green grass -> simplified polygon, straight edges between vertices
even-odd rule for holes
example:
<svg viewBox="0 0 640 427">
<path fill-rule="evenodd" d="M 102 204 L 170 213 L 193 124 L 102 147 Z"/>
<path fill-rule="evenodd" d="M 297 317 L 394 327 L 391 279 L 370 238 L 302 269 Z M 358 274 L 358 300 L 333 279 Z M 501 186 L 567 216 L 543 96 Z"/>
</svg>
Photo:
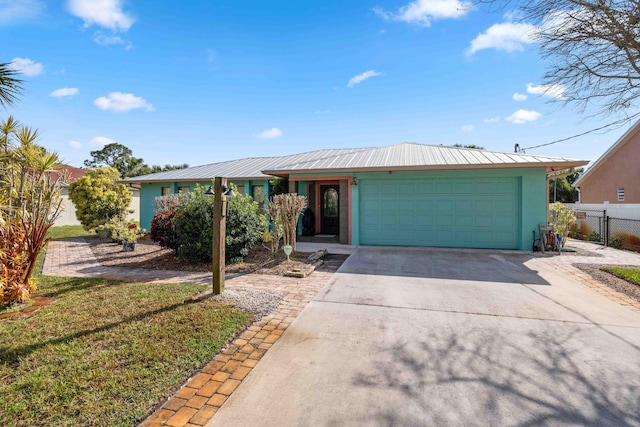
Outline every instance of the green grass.
<svg viewBox="0 0 640 427">
<path fill-rule="evenodd" d="M 618 277 L 636 285 L 640 286 L 640 269 L 634 269 L 614 267 L 602 267 L 601 270 L 608 272 Z"/>
<path fill-rule="evenodd" d="M 86 231 L 81 225 L 69 225 L 65 226 L 55 226 L 50 228 L 47 234 L 47 237 L 52 239 L 73 237 L 86 236 L 96 234 L 91 232 Z"/>
<path fill-rule="evenodd" d="M 199 367 L 222 347 L 229 338 L 245 327 L 251 316 L 227 306 L 214 305 L 205 301 L 185 304 L 183 300 L 204 290 L 204 285 L 145 284 L 85 278 L 58 278 L 41 276 L 37 294 L 54 296 L 55 301 L 30 317 L 0 321 L 0 426 L 69 426 L 86 425 L 109 426 L 131 426 L 156 404 L 178 387 Z"/>
</svg>

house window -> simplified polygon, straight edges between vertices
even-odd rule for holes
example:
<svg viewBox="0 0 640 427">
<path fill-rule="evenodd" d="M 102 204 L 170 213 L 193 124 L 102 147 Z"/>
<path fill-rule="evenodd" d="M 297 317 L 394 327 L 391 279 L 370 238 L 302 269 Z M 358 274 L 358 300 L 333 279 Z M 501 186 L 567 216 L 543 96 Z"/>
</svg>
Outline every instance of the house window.
<svg viewBox="0 0 640 427">
<path fill-rule="evenodd" d="M 190 191 L 190 187 L 188 186 L 182 186 L 178 187 L 178 193 L 188 194 Z"/>
<path fill-rule="evenodd" d="M 624 188 L 618 188 L 617 195 L 617 200 L 620 201 L 624 201 Z"/>
<path fill-rule="evenodd" d="M 244 185 L 238 185 L 237 188 L 239 194 L 241 195 L 245 195 L 245 190 Z"/>
<path fill-rule="evenodd" d="M 162 187 L 161 190 L 161 194 L 162 196 L 166 196 L 171 194 L 171 187 Z"/>
<path fill-rule="evenodd" d="M 265 195 L 264 186 L 260 185 L 255 185 L 253 186 L 252 187 L 252 194 L 254 201 L 258 202 L 260 204 L 264 204 L 265 200 Z"/>
</svg>

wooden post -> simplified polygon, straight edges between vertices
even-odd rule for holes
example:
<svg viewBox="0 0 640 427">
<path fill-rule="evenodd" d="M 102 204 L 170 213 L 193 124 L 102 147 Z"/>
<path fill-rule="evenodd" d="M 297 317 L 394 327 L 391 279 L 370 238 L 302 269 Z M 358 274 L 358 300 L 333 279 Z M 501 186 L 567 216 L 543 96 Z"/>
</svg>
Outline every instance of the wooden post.
<svg viewBox="0 0 640 427">
<path fill-rule="evenodd" d="M 226 235 L 226 196 L 223 194 L 222 185 L 226 183 L 226 178 L 216 177 L 214 181 L 214 207 L 213 230 L 213 239 L 212 243 L 213 249 L 212 267 L 213 279 L 213 294 L 218 295 L 224 291 L 225 273 L 225 257 Z"/>
</svg>

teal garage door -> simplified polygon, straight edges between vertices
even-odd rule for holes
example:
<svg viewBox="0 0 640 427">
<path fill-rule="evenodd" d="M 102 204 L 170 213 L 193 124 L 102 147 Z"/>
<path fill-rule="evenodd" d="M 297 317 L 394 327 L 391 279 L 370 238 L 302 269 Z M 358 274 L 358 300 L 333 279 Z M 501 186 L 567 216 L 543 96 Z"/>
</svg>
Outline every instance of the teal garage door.
<svg viewBox="0 0 640 427">
<path fill-rule="evenodd" d="M 441 247 L 518 249 L 519 245 L 518 231 L 520 214 L 519 210 L 520 192 L 519 177 L 500 178 L 454 179 L 450 178 L 403 180 L 363 179 L 359 180 L 360 224 L 360 244 L 367 245 L 433 246 Z"/>
</svg>

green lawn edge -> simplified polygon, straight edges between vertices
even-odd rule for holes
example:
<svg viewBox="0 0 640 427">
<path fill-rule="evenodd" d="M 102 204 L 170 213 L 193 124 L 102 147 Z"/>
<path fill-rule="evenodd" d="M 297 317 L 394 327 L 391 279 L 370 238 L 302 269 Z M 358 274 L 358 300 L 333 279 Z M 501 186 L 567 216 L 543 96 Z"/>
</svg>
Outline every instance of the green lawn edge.
<svg viewBox="0 0 640 427">
<path fill-rule="evenodd" d="M 601 270 L 607 272 L 616 276 L 617 277 L 627 281 L 640 287 L 640 269 L 636 269 L 628 268 L 616 267 L 608 266 L 606 267 L 601 267 Z"/>
</svg>

